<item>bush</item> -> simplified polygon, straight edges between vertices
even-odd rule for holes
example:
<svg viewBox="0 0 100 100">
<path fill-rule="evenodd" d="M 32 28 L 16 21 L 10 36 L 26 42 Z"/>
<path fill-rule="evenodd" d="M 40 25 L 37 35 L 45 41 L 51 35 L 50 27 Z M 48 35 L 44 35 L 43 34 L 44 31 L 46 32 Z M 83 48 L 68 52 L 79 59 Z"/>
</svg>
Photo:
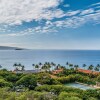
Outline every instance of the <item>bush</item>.
<svg viewBox="0 0 100 100">
<path fill-rule="evenodd" d="M 13 85 L 11 83 L 4 80 L 5 79 L 0 79 L 0 87 L 11 87 Z"/>
<path fill-rule="evenodd" d="M 16 84 L 18 85 L 22 85 L 21 86 L 29 88 L 31 90 L 32 89 L 33 90 L 37 85 L 37 81 L 35 75 L 30 74 L 25 76 L 24 76 L 19 80 L 18 80 Z"/>
<path fill-rule="evenodd" d="M 58 98 L 60 100 L 83 100 L 77 96 L 80 94 L 73 93 L 61 92 Z"/>
</svg>

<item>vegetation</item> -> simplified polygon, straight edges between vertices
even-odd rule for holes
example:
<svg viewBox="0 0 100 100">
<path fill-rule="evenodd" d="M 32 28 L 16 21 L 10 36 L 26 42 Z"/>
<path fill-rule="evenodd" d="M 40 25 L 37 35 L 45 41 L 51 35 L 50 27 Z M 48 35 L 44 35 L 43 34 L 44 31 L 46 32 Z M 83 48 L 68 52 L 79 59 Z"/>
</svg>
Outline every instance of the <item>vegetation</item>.
<svg viewBox="0 0 100 100">
<path fill-rule="evenodd" d="M 68 61 L 66 64 L 67 69 L 59 64 L 57 66 L 56 64 L 52 62 L 52 63 L 47 62 L 44 64 L 41 63 L 37 64 L 32 64 L 32 65 L 36 70 L 39 69 L 40 69 L 44 71 L 37 73 L 30 73 L 24 74 L 26 73 L 17 73 L 10 71 L 5 70 L 7 69 L 1 69 L 0 72 L 0 100 L 100 100 L 100 89 L 95 89 L 83 90 L 76 88 L 65 86 L 64 84 L 75 82 L 78 82 L 83 83 L 89 85 L 96 85 L 96 82 L 100 82 L 100 74 L 86 73 L 80 72 L 78 70 L 79 67 L 80 66 L 71 64 Z M 22 66 L 24 65 L 18 64 L 14 64 L 14 67 L 18 72 L 20 68 L 22 72 L 25 71 L 25 67 Z M 53 65 L 54 69 L 52 70 L 63 69 L 63 71 L 56 74 L 53 74 L 51 70 L 50 70 Z M 99 70 L 100 66 L 99 64 L 95 67 L 92 65 L 91 64 L 88 68 L 89 70 L 93 70 L 93 68 L 98 68 Z M 83 64 L 82 68 L 86 69 L 85 67 L 88 65 Z"/>
</svg>

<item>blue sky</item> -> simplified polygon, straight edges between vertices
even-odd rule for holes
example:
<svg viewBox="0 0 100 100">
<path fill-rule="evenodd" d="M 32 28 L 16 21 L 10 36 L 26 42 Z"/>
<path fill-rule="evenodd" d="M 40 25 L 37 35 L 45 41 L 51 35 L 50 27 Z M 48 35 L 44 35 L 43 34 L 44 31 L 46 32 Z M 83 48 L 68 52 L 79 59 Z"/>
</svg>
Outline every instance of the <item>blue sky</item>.
<svg viewBox="0 0 100 100">
<path fill-rule="evenodd" d="M 99 43 L 100 45 L 100 0 L 1 0 L 0 3 L 0 45 L 5 46 L 15 46 L 24 48 L 39 49 L 96 49 L 100 49 Z"/>
</svg>

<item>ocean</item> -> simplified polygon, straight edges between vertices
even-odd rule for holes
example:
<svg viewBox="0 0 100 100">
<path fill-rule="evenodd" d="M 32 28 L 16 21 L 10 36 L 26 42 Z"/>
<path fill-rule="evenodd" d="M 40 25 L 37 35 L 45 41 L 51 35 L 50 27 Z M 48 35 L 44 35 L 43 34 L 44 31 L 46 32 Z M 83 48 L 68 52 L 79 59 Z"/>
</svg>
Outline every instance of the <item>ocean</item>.
<svg viewBox="0 0 100 100">
<path fill-rule="evenodd" d="M 67 62 L 74 64 L 78 64 L 81 68 L 83 64 L 86 64 L 87 66 L 91 64 L 93 64 L 95 66 L 98 64 L 100 64 L 100 51 L 98 50 L 0 50 L 0 65 L 2 65 L 4 69 L 5 68 L 9 70 L 13 70 L 14 69 L 13 66 L 14 63 L 20 63 L 24 65 L 25 67 L 25 69 L 33 69 L 32 64 L 38 64 L 40 61 L 41 63 L 48 62 L 53 62 L 57 64 L 60 64 L 64 66 L 66 65 L 66 61 Z"/>
</svg>

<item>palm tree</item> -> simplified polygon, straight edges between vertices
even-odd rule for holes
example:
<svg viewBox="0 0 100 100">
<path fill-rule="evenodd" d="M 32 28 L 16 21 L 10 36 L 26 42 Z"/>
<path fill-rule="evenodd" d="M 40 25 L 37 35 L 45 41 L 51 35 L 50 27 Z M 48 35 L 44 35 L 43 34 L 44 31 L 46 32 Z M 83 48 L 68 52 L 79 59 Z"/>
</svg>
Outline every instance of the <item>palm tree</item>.
<svg viewBox="0 0 100 100">
<path fill-rule="evenodd" d="M 100 64 L 97 64 L 97 67 L 100 68 Z"/>
<path fill-rule="evenodd" d="M 32 64 L 32 65 L 35 70 L 35 64 Z"/>
<path fill-rule="evenodd" d="M 56 65 L 54 62 L 51 62 L 52 71 L 53 69 L 54 71 L 54 69 Z"/>
<path fill-rule="evenodd" d="M 66 62 L 67 67 L 69 67 L 69 62 Z"/>
<path fill-rule="evenodd" d="M 19 70 L 23 69 L 22 68 L 22 66 L 20 62 L 19 64 L 17 64 L 18 71 Z"/>
<path fill-rule="evenodd" d="M 69 68 L 70 66 L 72 69 L 73 65 L 74 64 L 69 64 Z"/>
<path fill-rule="evenodd" d="M 51 66 L 50 63 L 47 67 L 48 70 L 50 71 Z"/>
<path fill-rule="evenodd" d="M 88 67 L 88 70 L 93 70 L 93 67 L 95 66 L 91 65 Z"/>
<path fill-rule="evenodd" d="M 36 68 L 38 73 L 39 66 L 40 65 L 35 65 L 35 70 Z"/>
<path fill-rule="evenodd" d="M 74 65 L 75 70 L 76 70 L 80 67 L 78 65 Z"/>
<path fill-rule="evenodd" d="M 96 66 L 94 69 L 95 71 L 99 71 L 99 67 Z"/>
<path fill-rule="evenodd" d="M 14 70 L 18 70 L 17 66 L 19 65 L 16 63 L 14 63 L 13 68 L 14 66 Z"/>
<path fill-rule="evenodd" d="M 38 63 L 40 70 L 42 68 L 43 64 L 40 62 Z"/>
<path fill-rule="evenodd" d="M 59 63 L 56 67 L 57 71 L 61 66 Z"/>
<path fill-rule="evenodd" d="M 41 66 L 42 66 L 42 63 L 40 61 L 38 65 Z"/>
<path fill-rule="evenodd" d="M 25 69 L 25 66 L 24 65 L 20 66 L 22 67 L 22 71 L 26 70 Z"/>
<path fill-rule="evenodd" d="M 85 69 L 86 65 L 87 64 L 83 64 L 83 68 Z"/>
<path fill-rule="evenodd" d="M 46 66 L 48 63 L 49 62 L 45 62 Z"/>
<path fill-rule="evenodd" d="M 48 68 L 46 64 L 45 63 L 42 67 L 42 70 L 43 68 L 46 72 Z"/>
<path fill-rule="evenodd" d="M 57 66 L 56 65 L 54 62 L 51 62 L 52 67 L 53 66 Z"/>
</svg>

